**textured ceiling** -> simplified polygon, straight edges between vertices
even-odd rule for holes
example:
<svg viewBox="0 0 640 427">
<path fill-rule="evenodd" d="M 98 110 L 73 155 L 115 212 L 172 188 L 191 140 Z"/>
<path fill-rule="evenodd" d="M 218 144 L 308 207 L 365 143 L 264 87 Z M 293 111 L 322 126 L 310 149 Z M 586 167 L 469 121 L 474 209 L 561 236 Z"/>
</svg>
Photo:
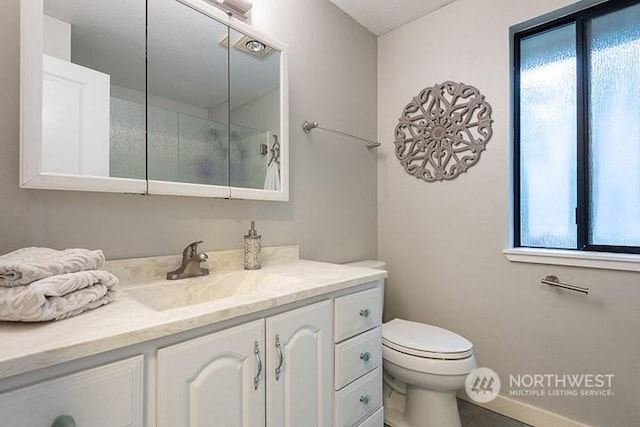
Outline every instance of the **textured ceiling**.
<svg viewBox="0 0 640 427">
<path fill-rule="evenodd" d="M 448 4 L 452 3 L 457 0 L 329 0 L 375 35 L 380 35 L 402 26 L 418 18 L 436 10 Z"/>
</svg>

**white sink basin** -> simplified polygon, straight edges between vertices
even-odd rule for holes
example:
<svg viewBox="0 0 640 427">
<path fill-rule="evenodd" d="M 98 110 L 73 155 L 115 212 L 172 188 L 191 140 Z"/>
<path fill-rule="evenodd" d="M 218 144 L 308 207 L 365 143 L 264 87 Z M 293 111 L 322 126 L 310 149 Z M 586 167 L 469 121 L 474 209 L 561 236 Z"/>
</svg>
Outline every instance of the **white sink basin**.
<svg viewBox="0 0 640 427">
<path fill-rule="evenodd" d="M 166 280 L 151 284 L 125 289 L 126 293 L 142 303 L 158 311 L 162 311 L 229 298 L 237 298 L 263 294 L 266 288 L 272 289 L 295 282 L 296 280 L 275 274 L 256 271 L 240 271 L 228 273 L 170 281 Z"/>
</svg>

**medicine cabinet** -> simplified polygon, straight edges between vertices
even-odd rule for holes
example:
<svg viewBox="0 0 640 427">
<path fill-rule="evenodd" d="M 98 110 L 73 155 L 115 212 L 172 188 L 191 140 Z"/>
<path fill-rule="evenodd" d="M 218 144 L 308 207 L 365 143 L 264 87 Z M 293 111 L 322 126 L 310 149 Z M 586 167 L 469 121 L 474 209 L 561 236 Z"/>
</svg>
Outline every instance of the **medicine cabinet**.
<svg viewBox="0 0 640 427">
<path fill-rule="evenodd" d="M 28 188 L 277 200 L 288 200 L 288 101 L 286 55 L 283 45 L 201 0 L 113 0 L 106 2 L 87 0 L 21 0 L 21 187 Z"/>
</svg>

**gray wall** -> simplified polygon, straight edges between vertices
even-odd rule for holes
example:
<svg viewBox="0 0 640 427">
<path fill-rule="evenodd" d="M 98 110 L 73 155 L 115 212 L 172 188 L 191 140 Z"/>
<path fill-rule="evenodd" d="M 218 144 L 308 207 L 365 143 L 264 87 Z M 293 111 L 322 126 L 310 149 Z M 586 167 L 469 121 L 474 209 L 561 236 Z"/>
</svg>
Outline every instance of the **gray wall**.
<svg viewBox="0 0 640 427">
<path fill-rule="evenodd" d="M 377 231 L 376 154 L 352 142 L 318 131 L 306 136 L 300 128 L 301 121 L 309 119 L 372 138 L 376 135 L 376 81 L 377 39 L 326 0 L 260 0 L 254 2 L 252 21 L 256 28 L 270 34 L 289 46 L 291 202 L 238 201 L 160 196 L 143 196 L 79 192 L 24 190 L 18 189 L 19 132 L 19 0 L 3 0 L 0 4 L 0 210 L 0 253 L 31 245 L 59 248 L 72 247 L 102 248 L 109 259 L 179 253 L 186 244 L 194 240 L 205 239 L 204 250 L 240 248 L 251 219 L 255 219 L 265 245 L 300 243 L 303 258 L 338 262 L 377 256 Z"/>
<path fill-rule="evenodd" d="M 496 370 L 506 384 L 509 374 L 566 374 L 577 373 L 614 374 L 613 397 L 542 397 L 515 398 L 576 420 L 599 426 L 637 426 L 640 419 L 637 385 L 640 379 L 637 362 L 640 351 L 640 274 L 628 272 L 515 263 L 507 261 L 501 251 L 509 245 L 510 180 L 509 175 L 509 27 L 571 3 L 571 0 L 461 0 L 379 38 L 379 138 L 383 144 L 379 166 L 379 245 L 381 258 L 387 261 L 389 272 L 386 295 L 386 317 L 398 316 L 439 325 L 458 332 L 473 341 L 479 364 Z M 452 182 L 424 183 L 408 175 L 396 159 L 393 150 L 393 131 L 405 105 L 424 88 L 446 80 L 461 81 L 479 88 L 493 108 L 494 134 L 478 164 Z M 556 274 L 564 281 L 590 287 L 590 296 L 558 291 L 539 283 L 545 274 Z"/>
</svg>

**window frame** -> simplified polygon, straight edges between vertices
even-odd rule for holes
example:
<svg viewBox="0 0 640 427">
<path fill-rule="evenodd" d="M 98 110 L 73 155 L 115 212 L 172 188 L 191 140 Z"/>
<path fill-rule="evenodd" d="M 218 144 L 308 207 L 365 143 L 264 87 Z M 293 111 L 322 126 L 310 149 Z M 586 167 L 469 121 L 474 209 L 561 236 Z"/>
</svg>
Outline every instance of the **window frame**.
<svg viewBox="0 0 640 427">
<path fill-rule="evenodd" d="M 623 246 L 590 244 L 588 235 L 589 225 L 589 142 L 587 133 L 589 124 L 589 108 L 588 99 L 589 82 L 587 73 L 588 67 L 588 48 L 585 33 L 585 21 L 614 12 L 627 7 L 640 4 L 640 0 L 609 0 L 602 2 L 582 2 L 541 17 L 520 29 L 516 26 L 511 28 L 510 34 L 512 67 L 512 129 L 513 133 L 512 142 L 512 192 L 513 198 L 512 213 L 512 241 L 514 249 L 518 249 L 571 251 L 576 253 L 593 252 L 604 252 L 624 254 L 640 254 L 640 246 Z M 521 245 L 521 175 L 520 142 L 520 52 L 521 40 L 531 36 L 574 23 L 576 32 L 576 105 L 577 183 L 576 191 L 577 203 L 575 214 L 577 229 L 577 248 L 559 248 Z"/>
</svg>

